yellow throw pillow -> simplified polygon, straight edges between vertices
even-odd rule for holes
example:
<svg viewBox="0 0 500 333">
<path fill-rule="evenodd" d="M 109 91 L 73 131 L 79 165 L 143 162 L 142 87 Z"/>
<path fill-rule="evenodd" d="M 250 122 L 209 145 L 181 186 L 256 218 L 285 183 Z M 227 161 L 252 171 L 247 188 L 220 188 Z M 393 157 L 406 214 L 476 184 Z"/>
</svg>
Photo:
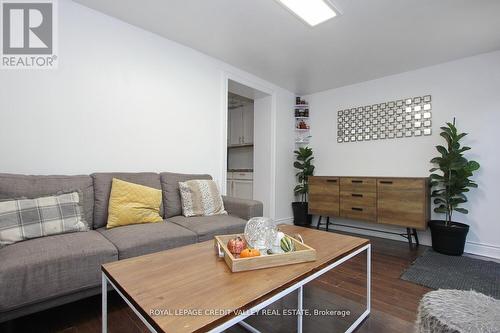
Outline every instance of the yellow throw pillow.
<svg viewBox="0 0 500 333">
<path fill-rule="evenodd" d="M 159 213 L 162 200 L 162 191 L 157 189 L 123 181 L 113 177 L 109 202 L 107 228 L 111 228 L 125 225 L 147 223 L 161 222 L 163 220 Z"/>
</svg>

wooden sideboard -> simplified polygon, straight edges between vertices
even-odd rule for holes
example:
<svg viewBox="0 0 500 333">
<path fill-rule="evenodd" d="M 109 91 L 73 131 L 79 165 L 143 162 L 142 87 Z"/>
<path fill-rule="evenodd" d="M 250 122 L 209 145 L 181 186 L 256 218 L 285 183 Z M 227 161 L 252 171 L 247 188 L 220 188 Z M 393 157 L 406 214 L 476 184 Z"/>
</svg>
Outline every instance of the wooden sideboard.
<svg viewBox="0 0 500 333">
<path fill-rule="evenodd" d="M 309 180 L 309 213 L 315 215 L 330 217 L 337 217 L 406 227 L 408 232 L 407 237 L 411 243 L 411 235 L 415 236 L 415 240 L 419 243 L 415 230 L 426 230 L 430 214 L 429 178 L 364 177 L 311 176 Z M 410 234 L 411 228 L 415 234 Z"/>
</svg>

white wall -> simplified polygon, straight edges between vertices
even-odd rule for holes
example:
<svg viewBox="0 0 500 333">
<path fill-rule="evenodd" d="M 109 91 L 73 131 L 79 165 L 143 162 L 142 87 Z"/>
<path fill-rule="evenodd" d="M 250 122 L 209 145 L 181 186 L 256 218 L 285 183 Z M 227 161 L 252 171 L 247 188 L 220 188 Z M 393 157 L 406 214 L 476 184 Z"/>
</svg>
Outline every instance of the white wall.
<svg viewBox="0 0 500 333">
<path fill-rule="evenodd" d="M 47 71 L 0 71 L 0 172 L 36 174 L 76 174 L 100 171 L 162 171 L 211 173 L 224 187 L 225 181 L 220 177 L 224 168 L 222 138 L 226 129 L 221 96 L 226 87 L 222 79 L 228 73 L 265 87 L 276 95 L 276 118 L 289 117 L 293 103 L 293 94 L 270 83 L 198 52 L 67 0 L 60 0 L 59 5 L 59 69 Z M 269 142 L 272 128 L 256 132 Z M 270 212 L 278 217 L 290 217 L 290 211 L 286 210 Z M 289 186 L 285 183 L 275 182 L 266 186 Z"/>
<path fill-rule="evenodd" d="M 295 175 L 297 170 L 293 169 L 294 156 L 293 152 L 296 148 L 295 143 L 295 123 L 294 112 L 295 96 L 280 95 L 277 99 L 277 105 L 289 103 L 292 98 L 290 108 L 286 112 L 279 114 L 275 124 L 276 132 L 276 175 L 275 179 L 276 183 L 276 211 L 279 212 L 278 217 L 280 223 L 293 223 L 293 215 L 291 207 L 291 202 L 295 201 L 293 189 L 295 185 Z"/>
<path fill-rule="evenodd" d="M 500 258 L 500 221 L 498 217 L 497 205 L 500 201 L 500 156 L 499 152 L 500 104 L 500 52 L 494 52 L 371 81 L 314 94 L 305 97 L 310 101 L 312 145 L 315 153 L 316 175 L 391 176 L 428 176 L 431 165 L 428 161 L 437 154 L 434 146 L 443 142 L 439 134 L 439 127 L 456 116 L 458 128 L 462 131 L 470 133 L 463 142 L 473 148 L 467 157 L 478 160 L 482 166 L 475 178 L 479 184 L 479 189 L 470 191 L 467 207 L 470 211 L 469 215 L 456 214 L 456 220 L 471 224 L 466 251 Z M 433 135 L 429 137 L 408 138 L 340 144 L 336 142 L 337 110 L 427 94 L 432 94 L 433 122 Z M 422 236 L 424 243 L 430 244 L 430 235 L 426 232 Z M 387 229 L 374 224 L 362 224 L 366 226 Z"/>
<path fill-rule="evenodd" d="M 269 111 L 269 108 L 272 104 L 272 96 L 268 96 L 254 100 L 254 116 L 256 127 L 254 130 L 254 149 L 255 153 L 254 160 L 254 179 L 253 196 L 255 200 L 259 200 L 263 202 L 271 202 L 272 198 L 272 193 L 267 190 L 266 184 L 270 184 L 273 182 L 272 167 L 272 162 L 268 157 L 272 155 L 272 147 L 270 137 L 260 134 L 270 132 L 272 127 L 272 115 Z M 271 205 L 269 205 L 264 207 L 264 216 L 270 216 Z"/>
</svg>

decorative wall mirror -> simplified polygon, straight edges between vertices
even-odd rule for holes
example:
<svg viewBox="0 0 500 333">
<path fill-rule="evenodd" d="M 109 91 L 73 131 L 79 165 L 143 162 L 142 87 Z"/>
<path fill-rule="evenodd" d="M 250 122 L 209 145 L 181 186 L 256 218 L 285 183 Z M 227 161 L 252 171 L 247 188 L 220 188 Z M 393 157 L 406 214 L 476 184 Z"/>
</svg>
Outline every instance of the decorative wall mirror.
<svg viewBox="0 0 500 333">
<path fill-rule="evenodd" d="M 432 100 L 431 95 L 425 95 L 381 103 L 341 110 L 337 111 L 337 143 L 377 140 L 410 137 L 416 137 L 432 135 Z"/>
</svg>

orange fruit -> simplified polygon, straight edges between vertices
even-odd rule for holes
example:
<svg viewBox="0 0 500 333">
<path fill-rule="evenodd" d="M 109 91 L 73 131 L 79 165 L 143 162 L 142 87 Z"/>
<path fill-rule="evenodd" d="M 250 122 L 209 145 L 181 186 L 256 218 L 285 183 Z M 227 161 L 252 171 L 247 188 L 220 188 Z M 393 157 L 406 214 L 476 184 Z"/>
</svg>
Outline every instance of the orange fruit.
<svg viewBox="0 0 500 333">
<path fill-rule="evenodd" d="M 260 251 L 257 249 L 248 248 L 241 251 L 240 256 L 240 258 L 248 258 L 253 257 L 260 256 Z"/>
</svg>

